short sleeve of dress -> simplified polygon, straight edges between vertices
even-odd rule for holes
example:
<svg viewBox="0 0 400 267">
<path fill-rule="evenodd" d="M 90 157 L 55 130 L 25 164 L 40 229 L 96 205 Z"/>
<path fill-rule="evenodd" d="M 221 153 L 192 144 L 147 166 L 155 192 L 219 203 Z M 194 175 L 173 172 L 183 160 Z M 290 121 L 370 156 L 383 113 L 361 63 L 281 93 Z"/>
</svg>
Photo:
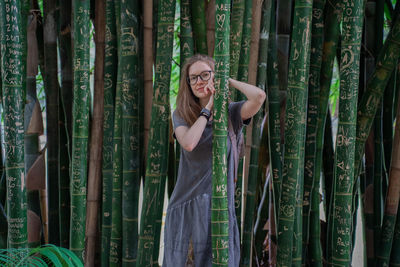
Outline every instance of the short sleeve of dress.
<svg viewBox="0 0 400 267">
<path fill-rule="evenodd" d="M 241 110 L 243 103 L 244 105 L 245 100 L 242 101 L 229 103 L 228 111 L 229 113 L 229 117 L 232 123 L 233 131 L 234 129 L 235 134 L 239 134 L 237 133 L 240 132 L 243 126 L 247 126 L 250 123 L 251 119 L 252 118 L 247 119 L 244 121 L 242 120 L 241 115 Z"/>
<path fill-rule="evenodd" d="M 174 110 L 172 119 L 173 123 L 173 126 L 174 132 L 176 128 L 180 126 L 187 126 L 187 124 L 185 120 L 178 115 L 176 110 Z"/>
</svg>

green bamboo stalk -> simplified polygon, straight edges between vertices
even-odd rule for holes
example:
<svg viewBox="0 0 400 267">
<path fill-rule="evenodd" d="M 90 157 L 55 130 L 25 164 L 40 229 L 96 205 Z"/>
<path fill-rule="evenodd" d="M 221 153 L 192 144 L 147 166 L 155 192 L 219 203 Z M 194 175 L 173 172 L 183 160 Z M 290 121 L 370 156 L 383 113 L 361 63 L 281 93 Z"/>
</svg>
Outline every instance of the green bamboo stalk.
<svg viewBox="0 0 400 267">
<path fill-rule="evenodd" d="M 160 209 L 162 209 L 168 165 L 168 140 L 169 124 L 168 120 L 169 112 L 169 89 L 173 41 L 173 28 L 175 12 L 175 1 L 165 1 L 159 3 L 158 11 L 157 54 L 155 68 L 155 79 L 153 96 L 152 117 L 150 126 L 149 141 L 147 156 L 146 177 L 144 188 L 144 196 L 142 208 L 138 249 L 137 266 L 152 266 L 158 259 L 154 259 L 154 250 L 158 250 L 157 245 L 159 241 L 159 236 L 156 236 L 158 224 L 155 222 L 162 219 Z"/>
<path fill-rule="evenodd" d="M 361 160 L 364 153 L 364 145 L 369 133 L 375 114 L 380 103 L 386 86 L 393 70 L 397 64 L 397 60 L 400 55 L 400 46 L 398 42 L 400 39 L 400 20 L 398 16 L 391 30 L 377 59 L 376 68 L 367 85 L 367 90 L 364 94 L 358 106 L 357 129 L 356 154 L 355 161 L 355 177 L 357 177 L 360 170 Z"/>
<path fill-rule="evenodd" d="M 342 10 L 343 0 L 336 0 L 327 3 L 324 14 L 326 14 L 324 18 L 324 39 L 322 60 L 320 78 L 320 92 L 318 108 L 317 135 L 317 144 L 315 168 L 314 172 L 316 176 L 314 180 L 317 184 L 321 181 L 321 176 L 324 142 L 325 123 L 328 112 L 328 102 L 331 82 L 332 80 L 334 61 L 336 55 L 340 32 L 339 26 L 342 15 Z M 319 198 L 315 197 L 318 199 L 318 208 L 312 204 L 312 211 L 314 214 L 311 219 L 310 225 L 314 225 L 310 229 L 314 232 L 309 234 L 314 237 L 310 240 L 310 246 L 314 247 L 320 247 L 320 239 L 317 235 L 320 233 Z M 316 256 L 310 260 L 318 266 L 322 265 L 322 260 L 317 253 Z M 326 255 L 329 255 L 330 251 L 327 245 L 327 251 Z M 312 253 L 321 249 L 313 249 Z M 329 206 L 329 202 L 327 202 L 327 206 Z M 329 217 L 327 212 L 327 218 Z"/>
<path fill-rule="evenodd" d="M 332 236 L 332 261 L 328 261 L 328 264 L 346 266 L 350 265 L 351 261 L 351 251 L 352 243 L 350 234 L 352 231 L 352 202 L 354 169 L 352 167 L 354 163 L 356 127 L 356 113 L 358 93 L 359 77 L 359 63 L 364 11 L 364 0 L 346 1 L 344 6 L 343 29 L 341 44 L 340 79 L 340 91 L 339 114 L 338 130 L 336 140 L 334 179 L 334 189 L 332 202 L 333 218 L 331 230 L 328 235 Z"/>
<path fill-rule="evenodd" d="M 72 136 L 72 100 L 73 86 L 72 75 L 71 20 L 71 0 L 66 0 L 64 1 L 60 1 L 60 10 L 58 24 L 59 22 L 58 36 L 61 71 L 61 85 L 59 94 L 61 107 L 59 109 L 59 124 L 60 122 L 59 131 L 59 185 L 60 189 L 59 193 L 60 199 L 59 197 L 60 246 L 67 248 L 69 247 L 70 212 L 70 164 L 71 160 L 72 144 L 71 140 Z"/>
<path fill-rule="evenodd" d="M 194 37 L 195 49 L 196 53 L 205 54 L 209 53 L 208 52 L 207 47 L 207 42 L 205 12 L 205 4 L 204 0 L 192 0 L 191 6 L 192 6 L 191 14 L 192 14 L 193 35 Z"/>
<path fill-rule="evenodd" d="M 294 12 L 291 49 L 288 82 L 288 88 L 285 124 L 285 151 L 284 155 L 285 169 L 282 180 L 282 194 L 280 200 L 280 204 L 278 228 L 278 239 L 277 266 L 282 266 L 297 265 L 301 264 L 302 241 L 301 234 L 302 229 L 301 214 L 303 190 L 304 158 L 304 153 L 306 122 L 306 102 L 307 98 L 309 65 L 311 37 L 312 1 L 296 1 Z M 294 246 L 296 249 L 292 256 L 292 251 Z M 292 238 L 295 233 L 296 239 Z"/>
<path fill-rule="evenodd" d="M 244 21 L 243 17 L 245 9 L 245 0 L 237 0 L 233 2 L 232 7 L 231 22 L 230 45 L 230 77 L 237 80 L 237 74 L 239 66 L 239 60 L 241 52 L 242 37 L 243 25 L 243 21 Z M 232 97 L 234 92 L 235 91 L 230 91 Z"/>
<path fill-rule="evenodd" d="M 248 81 L 249 71 L 250 46 L 251 33 L 252 19 L 252 0 L 245 0 L 245 8 L 243 18 L 243 24 L 242 35 L 239 60 L 238 64 L 237 77 L 239 81 L 246 82 Z M 236 101 L 244 100 L 245 99 L 243 94 L 236 91 L 237 95 L 232 97 L 233 100 Z M 240 166 L 238 169 L 241 170 Z M 237 182 L 239 185 L 239 180 Z"/>
<path fill-rule="evenodd" d="M 251 262 L 253 233 L 254 225 L 254 217 L 255 207 L 260 198 L 256 195 L 257 185 L 262 184 L 261 180 L 265 180 L 265 177 L 258 176 L 258 171 L 259 167 L 258 163 L 259 159 L 260 146 L 263 114 L 263 110 L 261 108 L 253 117 L 252 142 L 251 146 L 249 170 L 245 214 L 245 219 L 244 221 L 241 258 L 242 266 L 250 266 Z M 260 32 L 259 51 L 257 75 L 257 87 L 265 91 L 265 87 L 267 80 L 267 68 L 268 46 L 270 26 L 271 8 L 271 0 L 263 1 L 262 11 L 263 9 Z"/>
<path fill-rule="evenodd" d="M 278 218 L 280 193 L 281 188 L 282 170 L 282 158 L 281 135 L 281 106 L 278 75 L 277 50 L 276 19 L 276 14 L 275 10 L 276 4 L 273 0 L 271 8 L 273 11 L 271 15 L 270 34 L 268 46 L 267 77 L 268 85 L 267 83 L 268 101 L 268 120 L 269 150 L 271 163 L 270 167 L 271 173 L 271 179 L 273 186 L 273 197 L 274 211 L 275 215 L 273 219 L 276 223 Z M 271 233 L 272 235 L 276 237 L 276 233 Z"/>
<path fill-rule="evenodd" d="M 70 249 L 83 261 L 84 257 L 85 237 L 86 208 L 87 168 L 88 135 L 89 133 L 89 111 L 90 97 L 89 92 L 90 88 L 89 81 L 89 58 L 90 20 L 89 16 L 90 8 L 90 0 L 84 1 L 75 1 L 73 7 L 73 20 L 74 24 L 73 37 L 73 44 L 74 48 L 73 59 L 74 90 L 73 111 L 72 153 L 71 172 L 71 217 L 70 240 Z"/>
<path fill-rule="evenodd" d="M 43 32 L 44 36 L 44 60 L 45 66 L 44 81 L 44 85 L 46 96 L 46 122 L 47 128 L 46 132 L 47 140 L 47 164 L 48 206 L 49 211 L 48 215 L 49 237 L 49 242 L 56 245 L 60 245 L 59 220 L 59 208 L 58 201 L 59 197 L 58 170 L 58 155 L 59 133 L 58 120 L 59 110 L 59 92 L 57 60 L 57 47 L 56 0 L 47 0 L 43 2 L 44 26 Z"/>
<path fill-rule="evenodd" d="M 7 248 L 7 235 L 8 229 L 6 213 L 4 209 L 6 200 L 6 181 L 4 169 L 3 158 L 2 153 L 0 153 L 0 248 L 3 249 Z M 0 28 L 1 26 L 1 22 L 3 19 L 3 13 L 1 3 L 0 6 Z M 2 99 L 2 82 L 0 82 L 0 95 Z M 0 63 L 0 78 L 2 77 L 1 66 L 1 60 Z M 1 36 L 0 39 L 0 45 L 3 41 L 3 36 Z M 0 143 L 0 148 L 2 151 L 1 141 Z M 0 51 L 0 59 L 1 57 L 1 49 Z"/>
<path fill-rule="evenodd" d="M 139 9 L 140 18 L 139 23 L 139 37 L 140 35 L 139 42 L 139 60 L 140 64 L 138 66 L 138 90 L 139 100 L 138 98 L 139 105 L 138 110 L 139 108 L 139 136 L 140 156 L 140 177 L 144 177 L 145 173 L 144 162 L 145 147 L 144 143 L 145 129 L 144 131 L 145 101 L 145 85 L 144 87 L 145 81 L 145 65 L 144 67 L 145 57 L 147 61 L 147 59 L 144 54 L 144 50 L 145 50 L 144 46 L 145 42 L 144 34 L 145 30 L 144 31 L 145 26 L 144 19 L 145 13 L 143 4 Z"/>
<path fill-rule="evenodd" d="M 292 100 L 297 101 L 293 99 L 287 102 L 286 122 L 290 124 L 292 120 L 298 120 L 298 118 L 302 118 L 297 127 L 293 128 L 294 133 L 298 132 L 300 135 L 298 146 L 295 150 L 299 152 L 300 160 L 294 158 L 294 162 L 299 165 L 291 170 L 290 164 L 292 155 L 290 149 L 290 144 L 285 152 L 289 152 L 288 159 L 290 158 L 288 166 L 289 172 L 288 177 L 296 177 L 295 173 L 301 173 L 297 183 L 296 192 L 296 198 L 293 234 L 293 245 L 292 266 L 300 266 L 302 262 L 302 222 L 303 200 L 304 174 L 304 164 L 306 128 L 306 113 L 308 89 L 310 54 L 311 55 L 312 16 L 313 10 L 313 1 L 305 1 L 298 6 L 295 3 L 294 12 L 294 23 L 299 23 L 299 28 L 297 29 L 294 27 L 292 31 L 292 38 L 299 38 L 296 42 L 303 42 L 304 48 L 300 50 L 300 57 L 304 57 L 298 61 L 296 59 L 296 50 L 298 43 L 291 51 L 291 55 L 289 68 L 288 93 L 288 98 L 291 98 L 291 92 L 298 90 L 297 87 L 300 83 L 305 83 L 301 87 L 305 90 L 298 95 L 296 91 L 293 95 L 294 99 L 299 96 L 302 102 L 298 103 L 291 102 Z M 295 108 L 302 107 L 300 114 L 288 110 L 288 108 Z M 290 132 L 285 137 L 285 143 L 290 143 L 290 139 L 295 137 L 290 137 Z M 301 69 L 301 73 L 297 73 L 298 65 Z M 293 114 L 301 116 L 289 118 Z M 298 19 L 296 13 L 300 15 Z M 293 47 L 293 39 L 291 44 Z M 296 75 L 296 78 L 291 78 Z"/>
<path fill-rule="evenodd" d="M 246 82 L 248 81 L 248 71 L 249 67 L 250 47 L 251 31 L 252 11 L 252 0 L 246 0 L 244 13 L 243 20 L 242 39 L 241 44 L 237 75 L 239 81 Z M 235 210 L 237 218 L 237 224 L 239 227 L 239 232 L 241 232 L 241 226 L 244 219 L 241 215 L 242 215 L 242 204 L 243 166 L 243 158 L 239 159 L 238 170 L 235 192 Z M 232 91 L 231 98 L 232 100 L 237 101 L 244 100 L 244 95 L 238 91 Z M 244 128 L 242 133 L 244 137 L 244 140 L 246 140 L 246 129 Z"/>
<path fill-rule="evenodd" d="M 121 210 L 122 202 L 122 159 L 123 161 L 122 151 L 122 83 L 121 60 L 118 60 L 118 70 L 115 97 L 114 123 L 113 134 L 113 153 L 112 157 L 113 161 L 112 186 L 112 192 L 111 228 L 111 232 L 109 250 L 109 266 L 120 266 L 122 257 L 122 208 Z M 119 56 L 121 50 L 119 50 Z M 102 263 L 105 265 L 108 263 Z"/>
<path fill-rule="evenodd" d="M 1 166 L 0 171 L 1 169 L 0 184 L 0 248 L 2 249 L 6 249 L 7 247 L 7 234 L 8 230 L 7 217 L 5 209 L 6 191 L 6 179 L 4 169 L 3 158 L 0 154 L 1 158 L 1 163 L 0 161 Z"/>
<path fill-rule="evenodd" d="M 267 74 L 268 102 L 268 132 L 269 138 L 268 142 L 270 162 L 270 193 L 270 203 L 268 211 L 270 220 L 269 241 L 270 252 L 269 255 L 269 264 L 274 266 L 276 265 L 277 245 L 277 222 L 278 218 L 282 175 L 282 164 L 283 160 L 282 156 L 281 135 L 281 116 L 283 112 L 283 105 L 281 108 L 281 103 L 279 85 L 277 54 L 276 16 L 276 2 L 272 1 L 271 11 L 272 10 L 270 26 L 270 34 L 268 48 Z"/>
<path fill-rule="evenodd" d="M 109 266 L 121 266 L 122 256 L 122 182 L 123 170 L 122 162 L 123 158 L 122 149 L 122 129 L 123 125 L 122 118 L 122 98 L 123 94 L 122 81 L 122 69 L 120 57 L 121 55 L 121 1 L 114 1 L 114 7 L 115 23 L 118 58 L 118 65 L 115 98 L 114 120 L 113 131 L 113 153 L 112 157 L 113 161 L 112 186 L 112 191 L 111 232 L 109 250 Z"/>
<path fill-rule="evenodd" d="M 229 256 L 228 245 L 229 238 L 228 233 L 229 223 L 228 216 L 227 181 L 227 168 L 226 161 L 219 160 L 227 157 L 227 119 L 228 94 L 229 90 L 228 79 L 230 71 L 229 64 L 229 51 L 230 46 L 229 42 L 230 30 L 230 1 L 226 0 L 216 0 L 215 29 L 215 44 L 214 55 L 216 63 L 216 71 L 215 75 L 216 93 L 214 100 L 213 146 L 212 149 L 213 159 L 212 166 L 212 178 L 211 223 L 211 228 L 212 262 L 213 266 L 228 266 L 228 260 Z"/>
<path fill-rule="evenodd" d="M 374 192 L 374 205 L 373 209 L 374 213 L 373 225 L 373 243 L 374 253 L 370 253 L 375 256 L 375 251 L 378 251 L 378 246 L 380 238 L 380 230 L 382 223 L 384 204 L 384 196 L 382 193 L 382 184 L 386 182 L 386 177 L 384 151 L 383 119 L 384 107 L 382 103 L 379 112 L 376 113 L 374 133 L 375 138 L 374 157 L 374 186 L 373 184 Z M 383 1 L 377 1 L 375 11 L 376 16 L 375 21 L 375 45 L 374 56 L 377 56 L 383 45 L 384 12 L 384 5 Z M 383 96 L 382 102 L 385 100 Z"/>
<path fill-rule="evenodd" d="M 0 11 L 2 15 L 1 26 L 1 52 L 2 56 L 1 61 L 3 98 L 4 118 L 4 138 L 6 155 L 5 168 L 7 183 L 7 206 L 8 228 L 8 247 L 11 248 L 27 247 L 27 209 L 24 168 L 24 94 L 23 81 L 26 77 L 23 67 L 23 45 L 21 45 L 23 37 L 21 30 L 22 25 L 20 1 L 5 0 L 0 2 Z"/>
<path fill-rule="evenodd" d="M 385 208 L 381 232 L 381 238 L 379 244 L 378 250 L 376 256 L 376 266 L 388 266 L 390 259 L 391 252 L 393 239 L 395 228 L 400 196 L 400 177 L 399 173 L 400 165 L 400 124 L 396 123 L 394 140 L 393 141 L 393 146 L 390 169 L 389 176 L 389 181 L 388 192 L 386 196 Z M 400 104 L 397 107 L 397 112 L 396 121 L 400 121 Z"/>
<path fill-rule="evenodd" d="M 122 264 L 124 266 L 131 265 L 136 262 L 138 233 L 138 208 L 140 181 L 140 163 L 141 161 L 139 147 L 139 93 L 138 84 L 139 80 L 138 75 L 139 55 L 139 5 L 138 1 L 121 1 L 121 29 L 119 61 L 120 63 L 119 67 L 122 74 L 121 86 L 122 90 L 122 182 Z"/>
<path fill-rule="evenodd" d="M 183 65 L 187 58 L 191 57 L 193 54 L 194 47 L 193 38 L 192 25 L 191 18 L 190 5 L 190 1 L 188 0 L 181 0 L 180 9 L 181 14 L 180 19 L 180 57 L 181 65 Z"/>
<path fill-rule="evenodd" d="M 105 59 L 105 64 L 104 75 L 105 79 L 104 90 L 104 108 L 103 131 L 103 160 L 102 164 L 103 190 L 102 194 L 103 198 L 102 207 L 102 224 L 101 265 L 104 266 L 109 266 L 109 259 L 112 218 L 112 200 L 113 180 L 113 147 L 114 113 L 114 109 L 116 82 L 118 71 L 117 66 L 118 62 L 115 18 L 114 5 L 114 1 L 110 0 L 106 0 L 106 28 Z"/>
<path fill-rule="evenodd" d="M 313 0 L 312 32 L 310 63 L 310 71 L 307 114 L 306 145 L 305 150 L 304 182 L 303 203 L 303 257 L 302 255 L 303 264 L 308 263 L 309 259 L 308 255 L 315 253 L 310 251 L 309 246 L 310 219 L 311 205 L 313 199 L 312 197 L 315 192 L 314 188 L 314 184 L 319 187 L 319 181 L 315 182 L 317 176 L 315 172 L 316 152 L 316 141 L 318 117 L 318 111 L 320 83 L 320 75 L 322 60 L 323 34 L 324 29 L 323 12 L 325 4 L 325 0 Z M 317 245 L 315 252 L 321 254 Z"/>
<path fill-rule="evenodd" d="M 3 249 L 7 248 L 7 219 L 6 214 L 4 209 L 6 200 L 6 181 L 4 169 L 3 158 L 2 153 L 0 153 L 0 248 Z M 1 3 L 0 6 L 0 27 L 2 26 L 1 22 L 3 19 L 3 13 Z M 0 80 L 2 77 L 2 66 L 1 60 L 0 61 Z M 0 96 L 2 100 L 2 82 L 0 82 Z M 1 34 L 0 39 L 0 45 L 3 41 L 3 37 Z M 2 145 L 0 141 L 0 148 L 2 152 Z M 0 50 L 0 59 L 1 59 L 1 48 Z"/>
</svg>

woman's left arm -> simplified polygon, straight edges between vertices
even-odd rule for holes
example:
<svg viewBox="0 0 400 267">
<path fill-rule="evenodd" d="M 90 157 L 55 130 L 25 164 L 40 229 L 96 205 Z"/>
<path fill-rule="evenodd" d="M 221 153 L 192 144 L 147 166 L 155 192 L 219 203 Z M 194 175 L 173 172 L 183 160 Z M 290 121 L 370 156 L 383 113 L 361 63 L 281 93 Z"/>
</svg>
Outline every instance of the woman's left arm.
<svg viewBox="0 0 400 267">
<path fill-rule="evenodd" d="M 254 116 L 258 111 L 261 107 L 265 100 L 266 96 L 265 92 L 259 88 L 255 86 L 229 78 L 229 85 L 237 89 L 245 95 L 247 99 L 243 105 L 241 109 L 241 114 L 242 120 L 245 120 L 250 118 Z"/>
</svg>

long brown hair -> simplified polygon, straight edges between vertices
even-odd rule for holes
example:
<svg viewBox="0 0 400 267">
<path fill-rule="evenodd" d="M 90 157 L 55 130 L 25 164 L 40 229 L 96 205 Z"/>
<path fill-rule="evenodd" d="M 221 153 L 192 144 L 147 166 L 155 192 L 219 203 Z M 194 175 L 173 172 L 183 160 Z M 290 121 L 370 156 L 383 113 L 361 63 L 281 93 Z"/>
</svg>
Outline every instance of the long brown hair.
<svg viewBox="0 0 400 267">
<path fill-rule="evenodd" d="M 177 103 L 176 111 L 179 116 L 184 119 L 189 126 L 193 125 L 197 119 L 200 113 L 202 108 L 197 97 L 193 93 L 187 81 L 188 76 L 190 67 L 195 63 L 199 61 L 203 62 L 210 66 L 211 70 L 214 71 L 215 61 L 210 57 L 206 55 L 200 54 L 196 54 L 186 60 L 181 72 L 180 86 L 179 89 L 176 103 Z"/>
</svg>

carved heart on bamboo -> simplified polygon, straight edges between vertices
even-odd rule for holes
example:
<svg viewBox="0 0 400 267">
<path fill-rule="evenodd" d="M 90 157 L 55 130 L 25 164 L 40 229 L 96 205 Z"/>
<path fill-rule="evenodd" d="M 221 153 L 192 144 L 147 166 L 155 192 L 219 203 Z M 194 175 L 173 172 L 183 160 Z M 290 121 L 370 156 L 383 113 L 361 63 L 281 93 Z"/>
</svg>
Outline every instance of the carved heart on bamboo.
<svg viewBox="0 0 400 267">
<path fill-rule="evenodd" d="M 217 14 L 216 16 L 216 20 L 220 28 L 222 28 L 224 24 L 226 18 L 225 14 Z"/>
</svg>

